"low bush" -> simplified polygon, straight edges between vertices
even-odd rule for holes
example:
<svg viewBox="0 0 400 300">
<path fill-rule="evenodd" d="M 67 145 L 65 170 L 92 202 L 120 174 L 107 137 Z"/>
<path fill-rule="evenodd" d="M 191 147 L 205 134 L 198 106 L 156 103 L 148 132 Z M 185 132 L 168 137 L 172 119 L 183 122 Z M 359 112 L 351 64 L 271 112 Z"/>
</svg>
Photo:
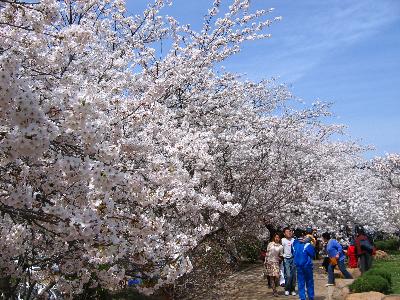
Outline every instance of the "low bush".
<svg viewBox="0 0 400 300">
<path fill-rule="evenodd" d="M 386 279 L 391 287 L 392 283 L 392 274 L 387 270 L 380 268 L 374 268 L 372 269 L 371 269 L 364 274 L 364 276 L 377 275 L 382 277 Z"/>
<path fill-rule="evenodd" d="M 356 279 L 349 287 L 351 292 L 359 293 L 373 291 L 380 292 L 386 294 L 390 292 L 391 288 L 389 283 L 386 279 L 379 275 L 368 275 L 364 274 L 364 275 Z"/>
<path fill-rule="evenodd" d="M 387 251 L 394 251 L 399 249 L 400 245 L 400 240 L 396 239 L 387 239 L 389 240 L 376 241 L 375 244 L 376 248 L 380 250 Z"/>
</svg>

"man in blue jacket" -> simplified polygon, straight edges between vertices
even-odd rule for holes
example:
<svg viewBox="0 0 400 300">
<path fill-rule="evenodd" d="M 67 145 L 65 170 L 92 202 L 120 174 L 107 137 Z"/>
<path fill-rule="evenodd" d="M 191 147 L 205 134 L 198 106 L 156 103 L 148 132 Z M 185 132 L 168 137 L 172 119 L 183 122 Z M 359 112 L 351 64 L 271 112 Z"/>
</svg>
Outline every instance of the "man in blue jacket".
<svg viewBox="0 0 400 300">
<path fill-rule="evenodd" d="M 304 232 L 303 235 L 300 239 L 295 240 L 293 244 L 293 253 L 295 265 L 297 270 L 298 290 L 300 300 L 306 300 L 306 295 L 305 288 L 307 288 L 307 294 L 309 300 L 314 300 L 314 290 L 313 269 L 313 265 L 312 260 L 315 255 L 315 251 L 314 247 L 310 242 L 310 238 L 304 238 Z"/>
<path fill-rule="evenodd" d="M 323 241 L 327 244 L 326 249 L 330 259 L 330 263 L 328 267 L 328 282 L 327 286 L 335 285 L 334 269 L 337 264 L 342 273 L 347 280 L 352 278 L 351 274 L 347 270 L 345 264 L 345 255 L 342 247 L 339 242 L 335 239 L 331 238 L 331 235 L 327 232 L 322 234 Z"/>
</svg>

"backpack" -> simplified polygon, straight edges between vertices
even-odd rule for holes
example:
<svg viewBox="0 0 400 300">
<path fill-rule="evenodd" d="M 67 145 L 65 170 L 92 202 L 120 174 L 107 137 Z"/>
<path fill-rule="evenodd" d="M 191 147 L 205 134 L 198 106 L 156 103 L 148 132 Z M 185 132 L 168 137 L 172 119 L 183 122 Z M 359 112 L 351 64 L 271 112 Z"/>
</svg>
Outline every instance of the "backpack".
<svg viewBox="0 0 400 300">
<path fill-rule="evenodd" d="M 370 254 L 372 254 L 374 248 L 373 246 L 368 239 L 363 239 L 365 240 L 361 240 L 360 243 L 361 250 L 365 251 Z"/>
</svg>

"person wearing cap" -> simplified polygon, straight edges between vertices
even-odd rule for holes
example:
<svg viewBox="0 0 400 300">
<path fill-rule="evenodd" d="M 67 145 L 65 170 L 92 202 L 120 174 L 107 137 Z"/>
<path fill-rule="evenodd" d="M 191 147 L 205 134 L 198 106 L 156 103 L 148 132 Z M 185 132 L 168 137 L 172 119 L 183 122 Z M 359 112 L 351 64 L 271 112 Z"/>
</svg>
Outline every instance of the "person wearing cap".
<svg viewBox="0 0 400 300">
<path fill-rule="evenodd" d="M 309 238 L 311 244 L 315 247 L 316 245 L 316 240 L 313 234 L 314 232 L 312 228 L 313 227 L 307 227 L 306 230 L 306 234 L 305 238 Z"/>
</svg>

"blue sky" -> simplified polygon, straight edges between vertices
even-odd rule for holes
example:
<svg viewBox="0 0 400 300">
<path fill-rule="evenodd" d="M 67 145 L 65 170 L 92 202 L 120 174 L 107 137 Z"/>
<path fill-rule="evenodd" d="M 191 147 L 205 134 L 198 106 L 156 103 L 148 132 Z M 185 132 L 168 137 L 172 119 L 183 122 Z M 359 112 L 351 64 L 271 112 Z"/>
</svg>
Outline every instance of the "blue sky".
<svg viewBox="0 0 400 300">
<path fill-rule="evenodd" d="M 224 63 L 227 70 L 238 72 L 251 79 L 258 79 L 276 77 L 283 83 L 289 84 L 295 96 L 302 98 L 307 104 L 317 100 L 333 102 L 333 111 L 336 115 L 333 121 L 347 125 L 349 134 L 364 144 L 376 146 L 376 150 L 368 153 L 367 157 L 383 155 L 387 152 L 400 152 L 400 0 L 252 0 L 253 8 L 275 8 L 270 17 L 283 16 L 282 21 L 273 24 L 269 31 L 273 36 L 269 39 L 245 44 L 241 53 Z M 172 15 L 182 23 L 188 23 L 197 28 L 201 23 L 203 17 L 212 0 L 175 0 L 172 7 L 167 8 L 165 13 Z M 147 1 L 128 1 L 128 9 L 132 12 L 138 12 L 138 6 Z"/>
</svg>

